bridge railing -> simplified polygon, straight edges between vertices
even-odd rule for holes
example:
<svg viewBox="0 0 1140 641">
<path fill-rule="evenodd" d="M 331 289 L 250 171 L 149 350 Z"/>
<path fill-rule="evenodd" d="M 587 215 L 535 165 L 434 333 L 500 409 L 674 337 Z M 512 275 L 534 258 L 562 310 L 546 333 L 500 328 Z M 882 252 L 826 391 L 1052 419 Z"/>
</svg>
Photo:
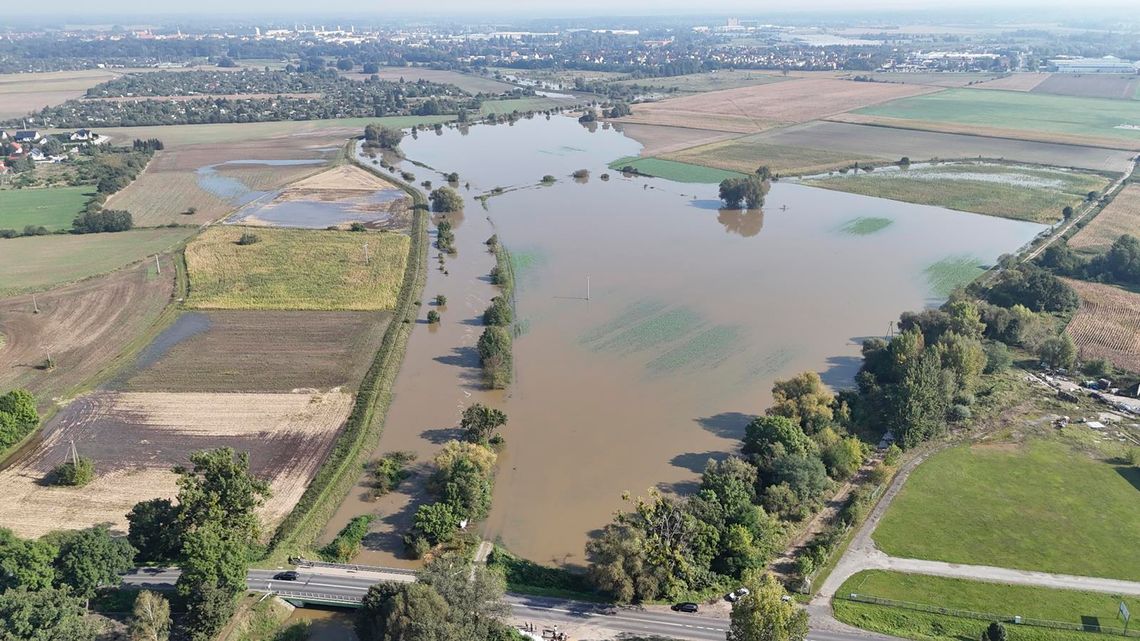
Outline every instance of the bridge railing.
<svg viewBox="0 0 1140 641">
<path fill-rule="evenodd" d="M 295 599 L 326 603 L 338 603 L 359 605 L 362 601 L 361 598 L 348 597 L 309 592 L 280 590 L 271 590 L 270 593 L 284 599 Z"/>
<path fill-rule="evenodd" d="M 411 576 L 415 576 L 416 572 L 405 568 L 393 568 L 389 567 L 352 564 L 335 563 L 300 558 L 295 560 L 297 567 L 308 567 L 338 569 L 342 569 L 346 570 L 392 574 L 401 574 Z"/>
</svg>

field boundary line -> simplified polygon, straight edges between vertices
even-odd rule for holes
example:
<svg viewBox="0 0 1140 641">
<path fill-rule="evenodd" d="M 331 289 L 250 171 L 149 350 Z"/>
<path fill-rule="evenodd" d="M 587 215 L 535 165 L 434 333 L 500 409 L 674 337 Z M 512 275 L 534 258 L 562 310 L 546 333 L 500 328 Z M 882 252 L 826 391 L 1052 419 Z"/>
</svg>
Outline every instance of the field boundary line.
<svg viewBox="0 0 1140 641">
<path fill-rule="evenodd" d="M 357 481 L 357 472 L 381 435 L 391 397 L 391 390 L 403 360 L 414 323 L 409 321 L 426 280 L 427 258 L 427 207 L 424 195 L 411 185 L 380 173 L 357 160 L 353 154 L 357 138 L 352 138 L 345 144 L 348 161 L 397 185 L 412 197 L 414 212 L 411 227 L 411 244 L 403 283 L 382 343 L 360 385 L 352 411 L 331 450 L 295 507 L 278 527 L 268 546 L 265 562 L 271 564 L 298 555 L 318 538 L 328 518 L 349 493 Z"/>
</svg>

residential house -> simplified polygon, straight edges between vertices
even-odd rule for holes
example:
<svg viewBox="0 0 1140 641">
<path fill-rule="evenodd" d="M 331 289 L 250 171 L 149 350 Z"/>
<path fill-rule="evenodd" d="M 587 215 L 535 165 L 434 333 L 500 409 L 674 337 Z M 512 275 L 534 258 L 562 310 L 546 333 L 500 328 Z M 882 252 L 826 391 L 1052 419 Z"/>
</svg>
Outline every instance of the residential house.
<svg viewBox="0 0 1140 641">
<path fill-rule="evenodd" d="M 0 130 L 0 141 L 5 141 L 9 139 L 9 135 L 7 131 L 4 130 Z"/>
<path fill-rule="evenodd" d="M 25 143 L 23 142 L 34 143 L 42 139 L 38 131 L 32 130 L 22 130 L 14 132 L 12 139 L 16 142 Z"/>
<path fill-rule="evenodd" d="M 79 129 L 69 135 L 69 140 L 73 142 L 89 142 L 97 138 L 97 135 L 92 132 L 88 129 Z"/>
<path fill-rule="evenodd" d="M 39 162 L 47 160 L 47 157 L 41 149 L 37 148 L 33 148 L 28 154 L 30 158 L 34 161 Z"/>
</svg>

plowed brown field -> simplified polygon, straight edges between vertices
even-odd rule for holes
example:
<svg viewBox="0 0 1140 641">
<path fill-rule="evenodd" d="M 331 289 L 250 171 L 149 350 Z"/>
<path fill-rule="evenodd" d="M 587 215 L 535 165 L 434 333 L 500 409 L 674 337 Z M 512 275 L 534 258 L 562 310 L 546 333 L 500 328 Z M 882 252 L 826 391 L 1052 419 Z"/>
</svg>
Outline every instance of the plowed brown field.
<svg viewBox="0 0 1140 641">
<path fill-rule="evenodd" d="M 1065 330 L 1077 344 L 1081 359 L 1104 358 L 1118 368 L 1133 372 L 1140 372 L 1140 295 L 1113 286 L 1066 279 L 1067 283 L 1075 289 L 1080 297 L 1081 305 Z"/>
<path fill-rule="evenodd" d="M 782 82 L 706 93 L 633 106 L 633 115 L 619 120 L 623 122 L 664 125 L 743 133 L 751 133 L 783 125 L 809 121 L 900 98 L 938 91 L 937 87 L 897 84 L 857 82 L 824 78 L 796 78 Z"/>
<path fill-rule="evenodd" d="M 126 345 L 154 321 L 170 299 L 173 289 L 173 265 L 169 258 L 163 258 L 163 277 L 156 274 L 153 261 L 36 295 L 35 303 L 40 312 L 35 314 L 31 295 L 21 295 L 0 300 L 0 332 L 4 337 L 0 351 L 0 389 L 26 388 L 44 402 L 67 392 L 107 366 Z M 49 353 L 57 366 L 50 370 L 41 368 Z"/>
<path fill-rule="evenodd" d="M 185 394 L 96 392 L 73 402 L 45 427 L 41 439 L 0 474 L 0 522 L 20 536 L 35 537 L 57 529 L 76 529 L 107 522 L 118 533 L 126 530 L 125 514 L 139 501 L 176 495 L 176 478 L 170 467 L 186 463 L 191 452 L 225 445 L 250 454 L 252 473 L 270 482 L 273 495 L 259 511 L 266 533 L 292 509 L 318 468 L 350 410 L 353 397 L 337 392 L 310 394 Z M 83 489 L 45 486 L 42 479 L 67 456 L 72 440 L 81 455 L 94 459 L 98 478 Z"/>
</svg>

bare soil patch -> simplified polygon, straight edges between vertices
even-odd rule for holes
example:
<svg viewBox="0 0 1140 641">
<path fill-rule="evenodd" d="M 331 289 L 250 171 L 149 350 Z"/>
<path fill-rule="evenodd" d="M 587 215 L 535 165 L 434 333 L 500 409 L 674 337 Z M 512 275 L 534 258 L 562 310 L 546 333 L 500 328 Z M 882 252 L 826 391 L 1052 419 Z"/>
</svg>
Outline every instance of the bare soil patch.
<svg viewBox="0 0 1140 641">
<path fill-rule="evenodd" d="M 1077 344 L 1081 359 L 1104 358 L 1118 368 L 1133 372 L 1140 372 L 1140 295 L 1114 286 L 1067 279 L 1067 283 L 1077 291 L 1081 301 L 1080 307 L 1065 330 Z"/>
<path fill-rule="evenodd" d="M 739 134 L 728 132 L 717 132 L 706 129 L 638 124 L 632 123 L 614 123 L 626 136 L 635 140 L 643 145 L 641 156 L 650 156 L 675 152 L 697 146 L 704 145 L 735 137 Z"/>
<path fill-rule="evenodd" d="M 0 389 L 26 388 L 43 401 L 64 395 L 107 366 L 134 338 L 154 321 L 169 302 L 173 291 L 173 264 L 169 258 L 162 258 L 163 276 L 158 276 L 152 261 L 96 278 L 37 294 L 34 301 L 40 312 L 35 314 L 31 295 L 21 295 L 0 300 L 0 332 L 5 338 L 0 348 Z M 49 353 L 57 366 L 50 370 L 42 368 Z"/>
<path fill-rule="evenodd" d="M 345 312 L 242 311 L 215 311 L 211 312 L 188 312 L 141 353 L 137 365 L 112 385 L 119 389 L 133 391 L 200 392 L 283 392 L 303 388 L 354 388 L 362 378 L 381 342 L 390 317 L 389 313 Z"/>
<path fill-rule="evenodd" d="M 1054 74 L 1030 90 L 1034 93 L 1041 93 L 1070 96 L 1121 99 L 1129 100 L 1133 98 L 1140 83 L 1140 77 L 1134 74 L 1128 75 L 1067 74 Z"/>
<path fill-rule="evenodd" d="M 900 98 L 933 92 L 939 88 L 916 85 L 856 82 L 827 78 L 810 77 L 769 84 L 706 93 L 633 106 L 633 114 L 620 122 L 677 126 L 743 133 L 752 133 L 783 125 L 809 121 Z"/>
<path fill-rule="evenodd" d="M 1140 183 L 1128 185 L 1118 193 L 1109 205 L 1092 219 L 1084 228 L 1067 241 L 1070 246 L 1076 249 L 1106 249 L 1123 234 L 1140 235 Z"/>
<path fill-rule="evenodd" d="M 40 441 L 0 474 L 0 522 L 22 537 L 35 537 L 57 529 L 77 529 L 107 522 L 117 533 L 126 531 L 125 514 L 139 501 L 175 495 L 177 491 L 172 466 L 187 463 L 191 452 L 225 445 L 250 453 L 252 473 L 269 481 L 274 495 L 260 511 L 266 533 L 291 510 L 319 466 L 351 408 L 351 395 L 335 392 L 308 394 L 183 394 L 98 392 L 74 401 L 45 427 Z M 42 485 L 43 476 L 66 458 L 72 440 L 81 454 L 94 459 L 98 480 L 83 488 L 59 488 Z"/>
<path fill-rule="evenodd" d="M 1043 82 L 1050 78 L 1051 74 L 1045 73 L 1015 73 L 1004 77 L 972 85 L 973 88 L 1028 92 L 1032 90 Z"/>
<path fill-rule="evenodd" d="M 1067 145 L 981 136 L 819 121 L 768 132 L 748 139 L 763 144 L 828 150 L 832 152 L 897 160 L 905 155 L 912 160 L 987 158 L 1115 172 L 1127 171 L 1132 153 L 1100 147 Z"/>
</svg>

